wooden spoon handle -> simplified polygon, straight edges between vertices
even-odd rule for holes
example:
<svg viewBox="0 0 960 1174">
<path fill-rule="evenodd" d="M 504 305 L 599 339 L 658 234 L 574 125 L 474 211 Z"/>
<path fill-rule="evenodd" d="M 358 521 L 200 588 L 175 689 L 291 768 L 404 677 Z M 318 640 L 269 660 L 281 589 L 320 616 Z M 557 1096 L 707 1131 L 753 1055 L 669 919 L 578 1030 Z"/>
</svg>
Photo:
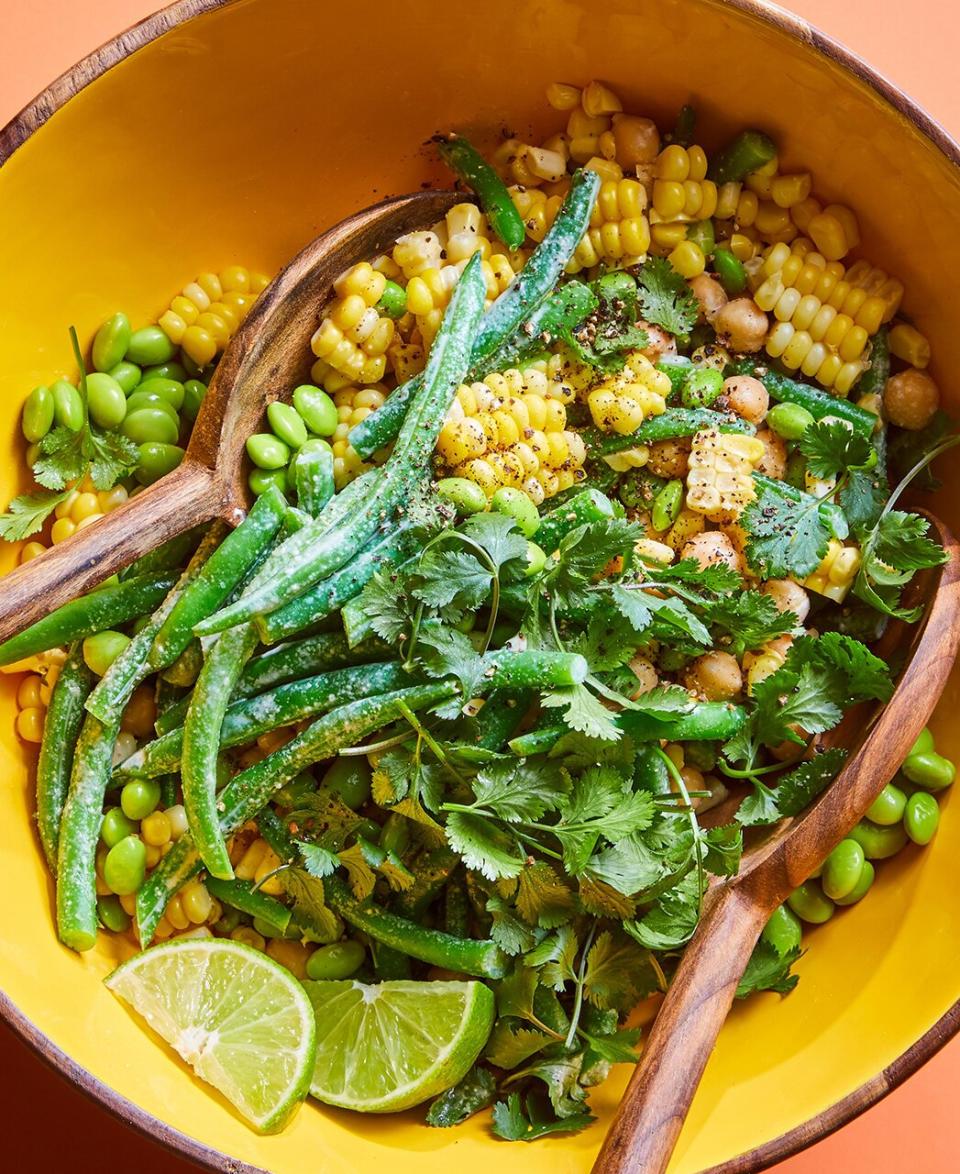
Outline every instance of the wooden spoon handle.
<svg viewBox="0 0 960 1174">
<path fill-rule="evenodd" d="M 721 887 L 709 892 L 699 926 L 679 965 L 593 1169 L 593 1174 L 659 1174 L 666 1169 L 679 1133 L 705 1067 L 730 1008 L 738 984 L 767 917 L 766 911 L 734 888 Z"/>
<path fill-rule="evenodd" d="M 0 640 L 7 639 L 65 603 L 87 591 L 156 546 L 196 525 L 222 514 L 221 492 L 210 468 L 188 459 L 176 470 L 111 513 L 30 561 L 0 578 Z"/>
</svg>

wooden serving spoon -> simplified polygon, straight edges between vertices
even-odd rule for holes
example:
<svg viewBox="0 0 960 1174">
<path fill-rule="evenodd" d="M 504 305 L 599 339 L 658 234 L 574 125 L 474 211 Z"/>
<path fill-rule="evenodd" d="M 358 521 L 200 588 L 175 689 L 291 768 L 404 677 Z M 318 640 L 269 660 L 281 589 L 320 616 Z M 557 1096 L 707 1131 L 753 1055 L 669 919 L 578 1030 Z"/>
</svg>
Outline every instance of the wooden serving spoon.
<svg viewBox="0 0 960 1174">
<path fill-rule="evenodd" d="M 933 711 L 960 647 L 960 549 L 947 527 L 934 517 L 929 518 L 948 557 L 944 565 L 925 579 L 926 611 L 918 625 L 892 624 L 878 654 L 904 653 L 904 664 L 892 699 L 872 714 L 857 706 L 835 733 L 834 744 L 849 746 L 850 755 L 835 781 L 804 813 L 782 824 L 746 852 L 738 876 L 711 884 L 705 897 L 701 921 L 683 956 L 592 1171 L 596 1174 L 656 1174 L 665 1170 L 705 1067 L 760 932 L 775 909 L 822 864 L 832 850 L 860 820 L 908 752 Z"/>
<path fill-rule="evenodd" d="M 290 394 L 293 387 L 309 378 L 310 339 L 319 322 L 319 311 L 330 295 L 333 281 L 349 266 L 386 250 L 399 235 L 430 226 L 466 196 L 459 193 L 427 191 L 384 201 L 346 219 L 311 242 L 280 273 L 260 296 L 221 358 L 199 412 L 182 465 L 113 512 L 0 579 L 0 640 L 4 640 L 69 600 L 90 589 L 156 546 L 196 525 L 219 518 L 234 526 L 244 518 L 249 498 L 244 465 L 245 439 L 259 428 L 267 403 Z"/>
</svg>

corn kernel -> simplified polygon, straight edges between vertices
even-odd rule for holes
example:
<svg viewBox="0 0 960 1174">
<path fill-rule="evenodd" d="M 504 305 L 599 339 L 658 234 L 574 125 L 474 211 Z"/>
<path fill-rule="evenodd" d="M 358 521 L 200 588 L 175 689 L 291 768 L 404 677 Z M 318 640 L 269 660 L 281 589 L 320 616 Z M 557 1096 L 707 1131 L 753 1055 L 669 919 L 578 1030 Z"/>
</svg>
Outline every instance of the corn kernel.
<svg viewBox="0 0 960 1174">
<path fill-rule="evenodd" d="M 888 341 L 890 352 L 914 367 L 922 369 L 929 365 L 931 354 L 930 345 L 926 337 L 913 327 L 905 323 L 899 323 L 890 330 L 888 337 Z"/>
<path fill-rule="evenodd" d="M 684 277 L 689 279 L 697 276 L 704 272 L 706 265 L 706 259 L 699 245 L 689 240 L 684 240 L 673 249 L 668 257 L 670 264 Z"/>
<path fill-rule="evenodd" d="M 141 821 L 140 834 L 146 844 L 159 847 L 171 839 L 171 830 L 170 821 L 165 813 L 161 811 L 154 811 L 148 815 Z"/>
<path fill-rule="evenodd" d="M 61 517 L 55 521 L 51 529 L 51 542 L 56 545 L 70 537 L 76 530 L 76 525 L 69 517 Z"/>
<path fill-rule="evenodd" d="M 41 743 L 43 734 L 44 710 L 38 706 L 30 706 L 19 711 L 16 720 L 16 730 L 18 734 L 24 741 L 32 743 Z"/>
<path fill-rule="evenodd" d="M 17 691 L 17 704 L 22 709 L 38 707 L 41 705 L 40 693 L 43 680 L 39 675 L 30 674 L 21 681 Z"/>
<path fill-rule="evenodd" d="M 579 106 L 581 101 L 581 90 L 576 86 L 564 83 L 555 82 L 549 84 L 546 89 L 546 98 L 549 105 L 554 109 L 560 111 L 569 111 Z"/>
</svg>

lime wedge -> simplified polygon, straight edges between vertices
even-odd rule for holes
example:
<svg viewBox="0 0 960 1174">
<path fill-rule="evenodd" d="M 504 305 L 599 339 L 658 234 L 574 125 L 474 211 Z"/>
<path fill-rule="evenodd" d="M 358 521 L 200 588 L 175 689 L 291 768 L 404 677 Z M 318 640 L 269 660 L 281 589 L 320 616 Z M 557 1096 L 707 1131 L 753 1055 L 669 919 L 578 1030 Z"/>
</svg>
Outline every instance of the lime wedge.
<svg viewBox="0 0 960 1174">
<path fill-rule="evenodd" d="M 457 1083 L 473 1065 L 487 1040 L 494 1021 L 494 997 L 491 989 L 479 981 L 387 981 L 374 986 L 348 981 L 310 981 L 303 983 L 316 1012 L 318 1048 L 310 1094 L 324 1103 L 361 1112 L 380 1113 L 399 1111 L 427 1100 Z"/>
<path fill-rule="evenodd" d="M 264 954 L 233 941 L 209 938 L 175 941 L 150 948 L 118 967 L 105 981 L 109 989 L 132 1006 L 163 1039 L 169 1043 L 199 1076 L 217 1088 L 260 1132 L 269 1133 L 281 1130 L 306 1095 L 314 1067 L 316 1038 L 313 1010 L 301 986 L 288 971 Z"/>
</svg>

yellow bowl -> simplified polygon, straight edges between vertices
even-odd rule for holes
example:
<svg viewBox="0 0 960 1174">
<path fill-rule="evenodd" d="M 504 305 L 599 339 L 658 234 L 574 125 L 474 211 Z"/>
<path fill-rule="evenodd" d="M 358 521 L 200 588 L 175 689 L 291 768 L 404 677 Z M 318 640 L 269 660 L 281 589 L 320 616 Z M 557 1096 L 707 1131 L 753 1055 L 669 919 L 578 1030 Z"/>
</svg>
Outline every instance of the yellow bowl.
<svg viewBox="0 0 960 1174">
<path fill-rule="evenodd" d="M 199 272 L 238 261 L 270 272 L 327 225 L 386 194 L 412 190 L 441 174 L 423 142 L 438 130 L 454 126 L 491 143 L 501 126 L 544 131 L 557 121 L 542 99 L 549 80 L 605 78 L 628 105 L 666 123 L 693 94 L 707 143 L 746 123 L 774 133 L 787 164 L 811 167 L 819 193 L 853 204 L 863 225 L 864 253 L 904 279 L 909 309 L 942 357 L 953 350 L 953 275 L 960 266 L 958 149 L 942 131 L 860 62 L 778 9 L 712 0 L 495 0 L 459 12 L 438 0 L 402 4 L 373 0 L 355 10 L 294 0 L 182 0 L 78 65 L 0 134 L 0 214 L 7 229 L 0 240 L 0 411 L 7 457 L 0 472 L 0 501 L 24 486 L 17 410 L 29 388 L 71 368 L 67 325 L 88 338 L 105 316 L 122 306 L 136 322 L 154 319 L 170 294 Z M 947 961 L 960 934 L 960 903 L 947 899 L 960 846 L 960 817 L 948 810 L 937 843 L 884 864 L 870 899 L 810 935 L 798 990 L 785 1000 L 767 994 L 736 1008 L 719 1041 L 676 1152 L 675 1171 L 756 1169 L 840 1125 L 923 1062 L 957 1028 L 960 975 Z M 627 1075 L 624 1068 L 593 1096 L 601 1123 L 580 1135 L 526 1146 L 495 1144 L 480 1120 L 453 1131 L 425 1130 L 413 1115 L 373 1120 L 308 1106 L 283 1136 L 259 1139 L 116 1003 L 100 982 L 116 960 L 109 942 L 81 958 L 58 946 L 51 922 L 51 889 L 31 826 L 31 757 L 13 734 L 14 680 L 0 685 L 0 852 L 8 894 L 0 937 L 0 986 L 6 1019 L 73 1080 L 143 1131 L 218 1169 L 350 1172 L 388 1165 L 399 1174 L 499 1168 L 526 1174 L 587 1171 Z M 955 676 L 935 726 L 944 752 L 960 755 L 960 735 L 945 719 L 959 692 Z M 946 491 L 937 506 L 955 527 L 960 521 L 957 493 Z"/>
</svg>

